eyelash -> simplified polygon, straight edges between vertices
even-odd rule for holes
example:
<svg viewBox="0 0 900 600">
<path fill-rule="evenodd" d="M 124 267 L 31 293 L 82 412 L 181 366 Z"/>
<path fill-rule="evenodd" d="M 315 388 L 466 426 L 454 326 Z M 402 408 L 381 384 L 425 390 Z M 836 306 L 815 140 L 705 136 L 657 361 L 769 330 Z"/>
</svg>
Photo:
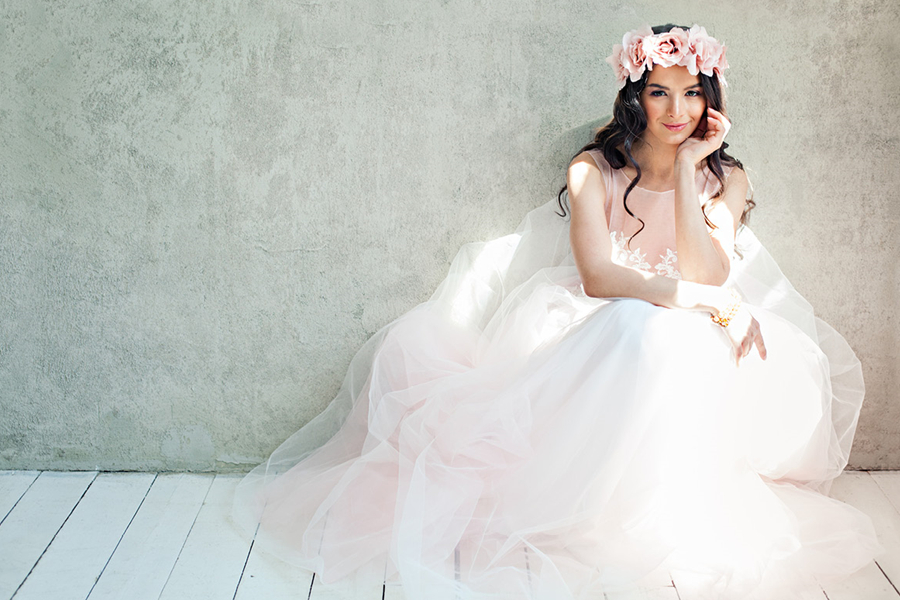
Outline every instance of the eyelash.
<svg viewBox="0 0 900 600">
<path fill-rule="evenodd" d="M 694 94 L 693 95 L 688 97 L 697 97 L 702 95 L 699 91 L 695 90 L 690 90 L 686 93 L 690 94 Z M 654 97 L 659 97 L 661 96 L 657 96 L 657 93 L 661 94 L 665 94 L 665 92 L 661 90 L 655 90 L 650 92 L 650 95 Z"/>
</svg>

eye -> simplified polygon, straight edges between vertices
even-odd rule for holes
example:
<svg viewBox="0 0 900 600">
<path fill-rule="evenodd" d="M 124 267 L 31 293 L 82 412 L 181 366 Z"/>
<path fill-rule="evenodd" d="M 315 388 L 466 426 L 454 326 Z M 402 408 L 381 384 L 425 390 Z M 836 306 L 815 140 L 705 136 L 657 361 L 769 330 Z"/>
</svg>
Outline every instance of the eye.
<svg viewBox="0 0 900 600">
<path fill-rule="evenodd" d="M 649 95 L 652 96 L 657 97 L 665 95 L 665 92 L 661 90 L 653 90 L 655 91 L 651 91 Z"/>
<path fill-rule="evenodd" d="M 696 90 L 689 90 L 687 93 L 689 97 L 694 97 L 702 95 L 701 92 L 700 92 Z"/>
</svg>

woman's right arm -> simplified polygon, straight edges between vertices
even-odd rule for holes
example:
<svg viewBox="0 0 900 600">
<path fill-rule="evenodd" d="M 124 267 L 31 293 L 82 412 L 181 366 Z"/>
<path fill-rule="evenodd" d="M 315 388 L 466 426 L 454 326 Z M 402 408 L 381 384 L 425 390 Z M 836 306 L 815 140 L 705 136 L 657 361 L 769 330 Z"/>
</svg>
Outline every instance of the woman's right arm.
<svg viewBox="0 0 900 600">
<path fill-rule="evenodd" d="M 583 152 L 572 161 L 567 172 L 568 195 L 571 212 L 570 229 L 570 242 L 574 258 L 585 292 L 589 296 L 603 298 L 626 297 L 642 299 L 663 307 L 705 311 L 714 314 L 725 310 L 732 300 L 729 290 L 721 287 L 674 279 L 617 264 L 612 261 L 612 249 L 605 209 L 607 191 L 600 171 L 590 154 Z M 738 359 L 748 353 L 754 342 L 764 358 L 765 350 L 757 322 L 744 309 L 743 316 L 724 329 L 735 347 Z"/>
</svg>

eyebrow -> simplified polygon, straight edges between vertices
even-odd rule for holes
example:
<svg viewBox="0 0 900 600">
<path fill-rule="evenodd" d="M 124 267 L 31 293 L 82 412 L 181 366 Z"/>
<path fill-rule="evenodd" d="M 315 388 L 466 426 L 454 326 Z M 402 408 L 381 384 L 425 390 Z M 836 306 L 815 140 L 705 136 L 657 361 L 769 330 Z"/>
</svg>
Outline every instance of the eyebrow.
<svg viewBox="0 0 900 600">
<path fill-rule="evenodd" d="M 666 90 L 669 90 L 669 87 L 654 83 L 650 83 L 646 86 L 649 87 L 654 87 Z M 699 81 L 698 83 L 692 85 L 685 89 L 691 89 L 697 87 L 701 87 L 702 89 L 702 85 Z"/>
</svg>

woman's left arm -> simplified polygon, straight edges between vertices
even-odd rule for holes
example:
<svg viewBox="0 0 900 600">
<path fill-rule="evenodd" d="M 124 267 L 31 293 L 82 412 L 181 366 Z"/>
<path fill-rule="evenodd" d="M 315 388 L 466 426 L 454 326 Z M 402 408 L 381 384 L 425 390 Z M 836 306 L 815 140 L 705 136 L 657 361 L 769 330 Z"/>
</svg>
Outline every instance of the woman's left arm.
<svg viewBox="0 0 900 600">
<path fill-rule="evenodd" d="M 689 138 L 682 143 L 676 155 L 675 166 L 676 187 L 675 192 L 675 225 L 679 270 L 685 280 L 712 285 L 722 285 L 728 278 L 735 236 L 745 206 L 747 189 L 749 184 L 745 172 L 736 166 L 726 178 L 723 194 L 710 209 L 707 218 L 715 227 L 711 233 L 706 224 L 696 188 L 696 170 L 704 158 L 720 147 L 730 127 L 730 121 L 720 112 L 708 107 L 708 117 L 706 127 L 699 136 Z"/>
<path fill-rule="evenodd" d="M 685 174 L 677 177 L 675 196 L 675 223 L 679 270 L 685 280 L 712 285 L 722 285 L 728 278 L 735 237 L 744 210 L 749 182 L 745 172 L 736 166 L 726 178 L 724 191 L 709 210 L 707 217 L 715 228 L 710 232 L 706 224 L 694 181 L 695 167 L 691 164 L 689 169 L 676 163 L 676 169 L 684 169 Z"/>
</svg>

